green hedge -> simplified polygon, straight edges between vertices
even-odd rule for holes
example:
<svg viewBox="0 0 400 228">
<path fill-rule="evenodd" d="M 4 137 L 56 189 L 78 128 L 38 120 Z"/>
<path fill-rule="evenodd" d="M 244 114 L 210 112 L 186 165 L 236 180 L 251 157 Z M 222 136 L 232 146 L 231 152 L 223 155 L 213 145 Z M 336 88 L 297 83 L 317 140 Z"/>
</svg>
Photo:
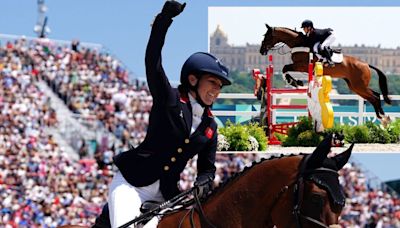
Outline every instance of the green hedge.
<svg viewBox="0 0 400 228">
<path fill-rule="evenodd" d="M 317 146 L 323 138 L 324 135 L 331 133 L 337 133 L 344 134 L 345 138 L 344 137 L 345 142 L 352 143 L 399 143 L 400 139 L 400 118 L 392 122 L 385 128 L 383 126 L 368 122 L 363 125 L 353 126 L 336 124 L 330 129 L 326 129 L 323 133 L 319 134 L 314 131 L 314 125 L 311 119 L 307 117 L 301 117 L 297 125 L 288 129 L 288 135 L 274 134 L 282 142 L 282 146 Z M 268 141 L 263 127 L 259 126 L 257 123 L 253 123 L 246 125 L 238 124 L 234 124 L 228 121 L 224 127 L 218 129 L 219 134 L 218 143 L 219 150 L 242 151 L 264 151 L 267 149 Z"/>
<path fill-rule="evenodd" d="M 229 149 L 226 149 L 226 147 L 221 147 L 217 149 L 221 150 L 242 151 L 254 151 L 252 150 L 261 151 L 265 151 L 267 147 L 268 143 L 267 137 L 266 137 L 264 129 L 256 123 L 252 123 L 247 125 L 238 124 L 234 124 L 229 121 L 224 126 L 218 129 L 219 134 L 222 135 L 219 140 L 219 145 L 229 145 Z M 256 144 L 252 138 L 254 138 L 257 142 Z M 220 142 L 224 140 L 224 143 Z"/>
<path fill-rule="evenodd" d="M 293 127 L 288 130 L 288 136 L 277 135 L 278 139 L 282 142 L 282 146 L 316 146 L 321 140 L 323 135 L 330 133 L 339 133 L 344 134 L 345 138 L 344 140 L 349 143 L 397 143 L 400 141 L 400 118 L 390 123 L 386 128 L 381 125 L 378 125 L 371 122 L 366 122 L 365 124 L 356 126 L 342 125 L 335 123 L 331 129 L 327 129 L 321 134 L 314 133 L 314 126 L 312 121 L 307 117 L 301 117 L 299 124 Z"/>
<path fill-rule="evenodd" d="M 311 119 L 307 117 L 300 117 L 299 122 L 298 124 L 293 127 L 289 128 L 287 137 L 281 135 L 276 137 L 280 140 L 282 141 L 282 146 L 317 146 L 320 142 L 322 140 L 322 136 L 318 134 L 314 131 L 314 127 L 313 123 Z"/>
</svg>

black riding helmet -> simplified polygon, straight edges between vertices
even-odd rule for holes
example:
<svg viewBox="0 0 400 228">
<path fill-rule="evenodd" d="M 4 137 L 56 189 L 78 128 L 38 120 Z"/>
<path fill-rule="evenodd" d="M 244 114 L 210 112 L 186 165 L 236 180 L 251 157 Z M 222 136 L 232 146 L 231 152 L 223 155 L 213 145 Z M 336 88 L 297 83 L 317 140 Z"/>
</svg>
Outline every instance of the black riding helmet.
<svg viewBox="0 0 400 228">
<path fill-rule="evenodd" d="M 198 83 L 194 86 L 190 85 L 188 78 L 190 74 L 195 75 L 199 80 L 202 75 L 207 73 L 211 74 L 221 80 L 223 86 L 230 85 L 231 82 L 228 76 L 229 72 L 228 68 L 223 65 L 221 61 L 210 53 L 198 52 L 191 55 L 185 62 L 182 67 L 180 80 L 181 84 L 180 87 L 187 91 L 191 90 L 196 92 L 197 96 L 196 97 L 197 102 L 203 107 L 207 106 L 201 99 L 198 93 Z"/>
<path fill-rule="evenodd" d="M 301 25 L 301 28 L 310 27 L 314 28 L 313 27 L 313 22 L 310 20 L 304 20 Z"/>
<path fill-rule="evenodd" d="M 190 86 L 188 79 L 189 74 L 193 74 L 197 76 L 205 73 L 209 73 L 219 78 L 222 82 L 223 86 L 232 84 L 228 76 L 229 72 L 228 68 L 223 65 L 221 61 L 210 53 L 198 52 L 191 55 L 185 62 L 182 67 L 180 81 L 183 86 Z"/>
</svg>

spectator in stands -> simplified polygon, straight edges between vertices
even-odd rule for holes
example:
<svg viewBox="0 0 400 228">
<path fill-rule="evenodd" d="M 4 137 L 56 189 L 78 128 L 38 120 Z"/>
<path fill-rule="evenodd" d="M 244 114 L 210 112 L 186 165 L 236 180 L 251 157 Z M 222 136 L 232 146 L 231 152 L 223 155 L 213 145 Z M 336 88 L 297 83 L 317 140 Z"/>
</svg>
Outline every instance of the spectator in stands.
<svg viewBox="0 0 400 228">
<path fill-rule="evenodd" d="M 71 43 L 71 47 L 72 51 L 77 52 L 79 52 L 79 44 L 80 44 L 79 40 L 75 39 L 77 40 L 73 40 Z"/>
<path fill-rule="evenodd" d="M 148 85 L 154 101 L 150 116 L 148 131 L 145 139 L 137 148 L 118 155 L 114 161 L 119 170 L 115 175 L 110 185 L 108 202 L 112 227 L 118 227 L 130 221 L 140 214 L 139 210 L 141 203 L 148 200 L 165 201 L 178 194 L 177 183 L 188 159 L 198 153 L 198 161 L 197 166 L 198 174 L 195 182 L 200 197 L 205 196 L 209 190 L 215 175 L 215 159 L 217 140 L 217 125 L 211 117 L 210 107 L 218 96 L 222 87 L 231 83 L 228 77 L 228 69 L 215 57 L 208 53 L 195 53 L 187 59 L 182 68 L 180 89 L 172 88 L 164 72 L 161 62 L 161 51 L 168 28 L 172 22 L 172 18 L 180 14 L 186 6 L 174 1 L 167 1 L 164 5 L 162 12 L 158 14 L 152 26 L 152 30 L 146 52 L 146 70 Z M 156 217 L 145 225 L 145 227 L 155 227 L 158 223 L 158 218 Z"/>
</svg>

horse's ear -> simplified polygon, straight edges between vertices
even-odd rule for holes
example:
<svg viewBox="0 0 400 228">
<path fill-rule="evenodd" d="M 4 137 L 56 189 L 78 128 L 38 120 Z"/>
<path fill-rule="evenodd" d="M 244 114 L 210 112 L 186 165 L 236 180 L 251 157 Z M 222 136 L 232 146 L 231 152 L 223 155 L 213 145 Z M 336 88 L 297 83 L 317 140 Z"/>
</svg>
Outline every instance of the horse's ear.
<svg viewBox="0 0 400 228">
<path fill-rule="evenodd" d="M 334 160 L 339 171 L 346 163 L 347 163 L 351 155 L 353 147 L 354 147 L 354 143 L 352 143 L 350 147 L 345 151 L 333 157 L 332 160 Z"/>
<path fill-rule="evenodd" d="M 307 165 L 307 167 L 312 168 L 314 168 L 321 167 L 323 162 L 327 157 L 328 153 L 331 151 L 332 141 L 332 134 L 327 135 L 322 141 L 313 152 L 308 160 Z"/>
<path fill-rule="evenodd" d="M 266 22 L 265 25 L 268 30 L 271 29 L 271 28 Z"/>
</svg>

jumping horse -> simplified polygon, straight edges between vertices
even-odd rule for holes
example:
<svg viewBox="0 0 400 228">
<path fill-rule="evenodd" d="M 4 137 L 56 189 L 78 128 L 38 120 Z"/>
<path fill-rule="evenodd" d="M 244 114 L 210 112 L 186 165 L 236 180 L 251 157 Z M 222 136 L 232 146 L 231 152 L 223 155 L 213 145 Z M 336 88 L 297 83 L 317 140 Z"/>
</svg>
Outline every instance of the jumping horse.
<svg viewBox="0 0 400 228">
<path fill-rule="evenodd" d="M 345 80 L 350 90 L 354 92 L 371 103 L 373 105 L 377 118 L 382 119 L 381 115 L 385 116 L 380 99 L 380 94 L 368 87 L 371 77 L 371 68 L 377 72 L 379 79 L 379 86 L 383 96 L 384 100 L 387 104 L 391 104 L 391 100 L 388 96 L 388 89 L 386 76 L 382 71 L 375 67 L 354 57 L 344 55 L 342 62 L 332 67 L 328 67 L 324 68 L 324 74 L 336 78 L 341 78 Z M 290 29 L 282 27 L 271 27 L 266 24 L 267 30 L 261 45 L 260 52 L 264 56 L 279 43 L 285 43 L 289 48 L 300 47 L 305 47 L 305 36 L 303 33 Z M 296 52 L 291 55 L 293 63 L 284 66 L 282 72 L 285 76 L 288 71 L 308 72 L 309 56 L 309 52 Z M 314 57 L 313 62 L 317 62 L 317 58 Z"/>
<path fill-rule="evenodd" d="M 344 152 L 330 158 L 326 157 L 331 150 L 332 136 L 327 136 L 318 146 L 312 154 L 290 155 L 261 160 L 230 179 L 225 184 L 214 190 L 211 194 L 202 204 L 202 213 L 198 213 L 198 210 L 186 209 L 163 217 L 158 226 L 162 228 L 177 227 L 226 227 L 241 228 L 266 227 L 271 228 L 275 226 L 279 228 L 331 227 L 339 227 L 338 219 L 345 204 L 345 196 L 338 179 L 338 171 L 347 163 L 352 151 L 353 144 Z M 80 226 L 63 226 L 63 228 L 76 228 Z"/>
</svg>

